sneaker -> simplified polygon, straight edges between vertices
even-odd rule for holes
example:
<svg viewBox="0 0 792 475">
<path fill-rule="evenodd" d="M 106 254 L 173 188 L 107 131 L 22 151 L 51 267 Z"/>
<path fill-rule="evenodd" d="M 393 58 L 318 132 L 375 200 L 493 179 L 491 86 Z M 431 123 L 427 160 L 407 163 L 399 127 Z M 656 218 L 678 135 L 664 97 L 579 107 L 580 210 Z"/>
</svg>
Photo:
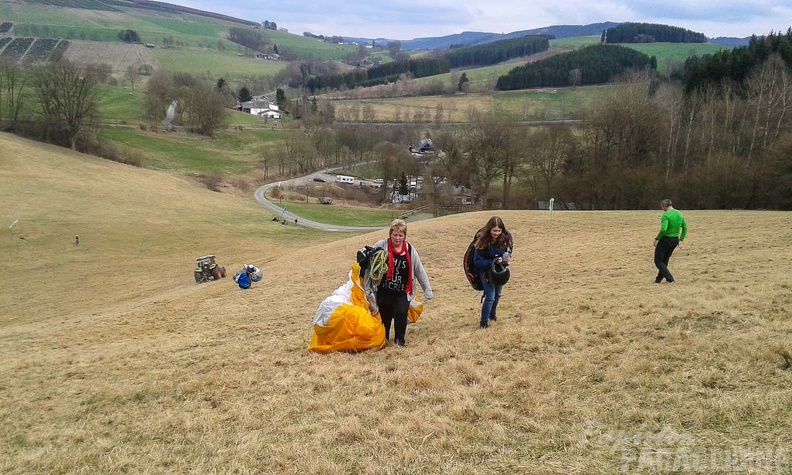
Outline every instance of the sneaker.
<svg viewBox="0 0 792 475">
<path fill-rule="evenodd" d="M 400 339 L 396 339 L 395 342 L 396 345 L 399 346 L 403 347 L 406 346 L 405 341 Z"/>
<path fill-rule="evenodd" d="M 480 322 L 480 328 L 483 329 L 487 329 L 488 327 L 488 322 L 486 321 L 482 321 L 484 322 Z"/>
<path fill-rule="evenodd" d="M 495 315 L 491 315 L 489 318 L 489 322 L 490 321 L 494 322 L 497 321 L 497 317 Z"/>
</svg>

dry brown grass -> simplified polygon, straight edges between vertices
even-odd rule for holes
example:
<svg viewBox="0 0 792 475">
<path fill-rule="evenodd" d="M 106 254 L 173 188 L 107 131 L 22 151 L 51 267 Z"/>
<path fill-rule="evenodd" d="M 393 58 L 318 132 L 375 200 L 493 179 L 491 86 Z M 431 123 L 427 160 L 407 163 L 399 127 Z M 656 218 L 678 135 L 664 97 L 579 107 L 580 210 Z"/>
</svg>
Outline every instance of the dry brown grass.
<svg viewBox="0 0 792 475">
<path fill-rule="evenodd" d="M 500 213 L 517 238 L 512 280 L 505 289 L 498 322 L 485 332 L 477 329 L 478 297 L 463 280 L 459 261 L 472 233 L 490 214 L 472 213 L 410 224 L 409 237 L 421 253 L 436 292 L 419 323 L 408 328 L 407 347 L 353 354 L 320 355 L 307 352 L 312 317 L 319 302 L 343 282 L 356 249 L 383 235 L 321 235 L 293 227 L 272 231 L 265 214 L 248 199 L 213 193 L 181 178 L 92 159 L 0 134 L 0 250 L 6 262 L 0 286 L 0 473 L 456 473 L 604 473 L 672 471 L 671 465 L 643 455 L 684 448 L 719 455 L 740 447 L 771 454 L 767 464 L 736 465 L 757 472 L 788 471 L 792 398 L 792 370 L 783 369 L 783 352 L 791 350 L 792 213 L 684 211 L 692 229 L 686 246 L 670 262 L 679 283 L 654 285 L 651 246 L 660 211 L 547 213 L 518 211 Z M 195 286 L 190 275 L 192 259 L 211 251 L 231 269 L 248 259 L 264 267 L 264 281 L 245 292 L 229 280 Z M 678 472 L 714 472 L 720 467 L 712 462 L 687 463 Z M 77 250 L 72 241 L 77 233 L 84 239 Z"/>
<path fill-rule="evenodd" d="M 105 64 L 110 66 L 114 74 L 118 76 L 123 75 L 129 66 L 137 68 L 145 64 L 158 68 L 159 64 L 155 58 L 152 51 L 141 44 L 114 43 L 74 40 L 70 40 L 70 45 L 63 57 L 78 64 Z"/>
</svg>

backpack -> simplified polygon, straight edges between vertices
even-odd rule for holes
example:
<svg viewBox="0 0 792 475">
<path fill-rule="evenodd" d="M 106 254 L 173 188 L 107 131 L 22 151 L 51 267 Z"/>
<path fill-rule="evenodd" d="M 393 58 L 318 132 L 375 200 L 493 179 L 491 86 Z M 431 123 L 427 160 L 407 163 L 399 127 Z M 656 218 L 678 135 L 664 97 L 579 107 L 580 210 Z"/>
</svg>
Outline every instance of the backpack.
<svg viewBox="0 0 792 475">
<path fill-rule="evenodd" d="M 464 254 L 462 266 L 467 279 L 472 288 L 477 291 L 483 291 L 484 289 L 480 276 L 476 271 L 474 264 L 475 243 L 480 232 L 477 232 Z"/>
<path fill-rule="evenodd" d="M 240 272 L 236 277 L 234 280 L 236 281 L 240 288 L 245 289 L 249 288 L 251 285 L 250 278 L 247 272 Z"/>
</svg>

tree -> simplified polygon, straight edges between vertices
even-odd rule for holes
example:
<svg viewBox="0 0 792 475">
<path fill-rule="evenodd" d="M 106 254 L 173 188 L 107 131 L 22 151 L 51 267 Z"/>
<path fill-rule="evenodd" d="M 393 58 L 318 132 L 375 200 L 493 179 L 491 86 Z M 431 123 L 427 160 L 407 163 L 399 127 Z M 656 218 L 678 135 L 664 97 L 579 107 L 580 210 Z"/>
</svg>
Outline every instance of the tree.
<svg viewBox="0 0 792 475">
<path fill-rule="evenodd" d="M 126 30 L 121 30 L 118 34 L 119 39 L 124 42 L 129 43 L 142 43 L 139 35 L 136 31 L 129 29 L 124 29 Z"/>
<path fill-rule="evenodd" d="M 13 128 L 18 119 L 24 104 L 24 93 L 27 80 L 27 75 L 23 75 L 18 65 L 5 61 L 0 63 L 0 117 L 7 117 L 10 121 L 10 126 Z"/>
<path fill-rule="evenodd" d="M 241 103 L 250 101 L 254 98 L 253 97 L 250 91 L 246 85 L 243 85 L 237 92 L 237 97 L 236 95 L 237 100 Z"/>
<path fill-rule="evenodd" d="M 62 127 L 72 150 L 76 150 L 77 138 L 84 126 L 92 122 L 98 116 L 98 105 L 100 98 L 98 88 L 99 82 L 93 67 L 81 67 L 67 60 L 62 60 L 53 67 L 48 66 L 39 68 L 34 75 L 33 86 L 42 107 L 42 113 L 47 121 L 53 121 Z"/>
<path fill-rule="evenodd" d="M 514 150 L 513 143 L 514 135 L 513 126 L 506 121 L 496 116 L 487 114 L 473 114 L 472 121 L 466 132 L 467 148 L 471 158 L 476 164 L 479 171 L 479 178 L 482 185 L 481 194 L 486 198 L 494 179 L 501 175 Z"/>
<path fill-rule="evenodd" d="M 469 80 L 466 74 L 466 73 L 463 72 L 459 80 L 458 85 L 458 91 L 464 91 L 468 90 L 466 86 L 469 86 Z"/>
<path fill-rule="evenodd" d="M 146 114 L 152 122 L 158 123 L 164 119 L 169 106 L 173 101 L 180 99 L 174 85 L 173 74 L 162 70 L 155 73 L 147 82 L 144 102 Z"/>
<path fill-rule="evenodd" d="M 402 45 L 400 41 L 390 41 L 387 46 L 388 48 L 389 54 L 394 61 L 402 61 L 410 58 L 407 53 L 401 51 L 401 47 Z"/>
<path fill-rule="evenodd" d="M 276 91 L 276 103 L 281 110 L 285 111 L 288 102 L 286 98 L 285 92 L 282 88 L 277 88 Z"/>
<path fill-rule="evenodd" d="M 398 190 L 400 195 L 404 196 L 409 194 L 409 189 L 407 181 L 406 173 L 402 173 L 399 179 L 399 183 Z"/>
<path fill-rule="evenodd" d="M 133 65 L 129 65 L 126 69 L 124 75 L 124 79 L 129 83 L 130 87 L 134 91 L 135 89 L 135 84 L 137 83 L 138 75 L 138 69 Z"/>
<path fill-rule="evenodd" d="M 223 94 L 214 90 L 208 84 L 202 83 L 198 83 L 191 86 L 188 93 L 185 108 L 185 114 L 187 121 L 194 131 L 202 135 L 212 136 L 218 128 L 222 127 L 226 124 L 228 117 L 228 111 L 225 105 L 225 100 Z"/>
</svg>

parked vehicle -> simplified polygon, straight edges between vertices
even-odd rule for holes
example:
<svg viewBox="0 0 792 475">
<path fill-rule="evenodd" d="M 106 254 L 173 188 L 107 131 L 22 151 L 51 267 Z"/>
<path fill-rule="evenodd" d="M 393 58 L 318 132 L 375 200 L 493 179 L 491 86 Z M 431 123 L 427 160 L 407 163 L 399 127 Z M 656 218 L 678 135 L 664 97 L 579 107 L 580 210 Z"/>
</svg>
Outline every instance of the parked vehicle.
<svg viewBox="0 0 792 475">
<path fill-rule="evenodd" d="M 194 277 L 197 284 L 211 280 L 216 280 L 226 277 L 226 268 L 218 265 L 215 261 L 215 255 L 206 255 L 208 256 L 203 256 L 196 259 L 196 267 L 194 271 Z"/>
<path fill-rule="evenodd" d="M 314 177 L 313 180 L 315 182 L 322 182 L 322 183 L 326 182 L 326 180 L 320 177 Z"/>
<path fill-rule="evenodd" d="M 347 184 L 354 184 L 355 179 L 351 176 L 339 175 L 337 175 L 336 179 L 336 183 Z"/>
</svg>

